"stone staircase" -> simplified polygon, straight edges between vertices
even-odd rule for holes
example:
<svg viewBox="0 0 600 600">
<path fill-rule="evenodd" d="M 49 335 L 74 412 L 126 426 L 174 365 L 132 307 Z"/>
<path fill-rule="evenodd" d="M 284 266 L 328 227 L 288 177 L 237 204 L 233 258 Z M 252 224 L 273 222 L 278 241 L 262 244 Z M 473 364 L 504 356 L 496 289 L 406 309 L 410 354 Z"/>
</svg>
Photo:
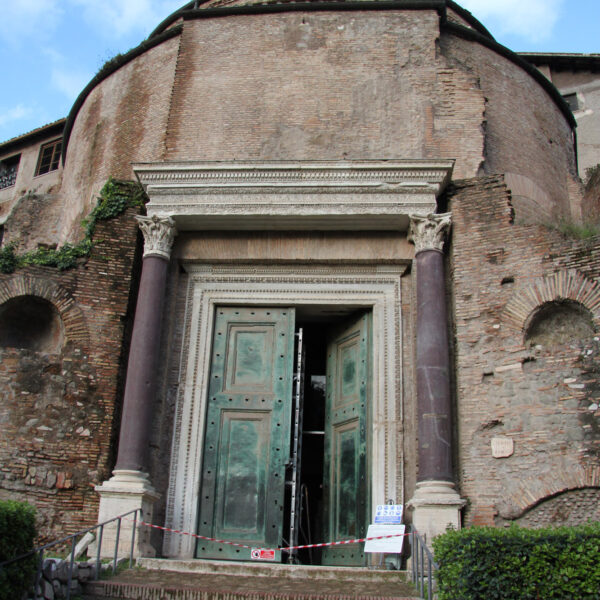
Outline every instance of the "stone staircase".
<svg viewBox="0 0 600 600">
<path fill-rule="evenodd" d="M 110 579 L 85 584 L 82 597 L 86 600 L 305 600 L 372 600 L 376 599 L 395 600 L 418 600 L 415 588 L 409 583 L 405 572 L 338 567 L 317 567 L 259 563 L 239 563 L 215 561 L 191 561 L 156 559 L 139 559 L 137 567 L 121 573 Z"/>
</svg>

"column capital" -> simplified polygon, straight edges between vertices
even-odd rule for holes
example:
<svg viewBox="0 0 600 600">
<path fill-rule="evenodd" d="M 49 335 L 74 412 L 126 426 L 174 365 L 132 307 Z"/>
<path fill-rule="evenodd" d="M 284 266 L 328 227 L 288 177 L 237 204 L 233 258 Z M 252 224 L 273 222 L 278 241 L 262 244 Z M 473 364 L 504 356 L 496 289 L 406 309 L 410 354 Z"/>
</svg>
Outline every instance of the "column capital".
<svg viewBox="0 0 600 600">
<path fill-rule="evenodd" d="M 444 213 L 440 214 L 430 214 L 426 216 L 410 215 L 410 226 L 408 236 L 408 240 L 415 245 L 415 252 L 418 253 L 427 250 L 433 250 L 442 251 L 444 242 L 451 223 L 451 213 Z"/>
<path fill-rule="evenodd" d="M 144 251 L 143 256 L 158 256 L 169 260 L 174 239 L 177 232 L 174 221 L 171 217 L 167 216 L 152 215 L 151 217 L 139 215 L 135 217 L 144 237 Z"/>
</svg>

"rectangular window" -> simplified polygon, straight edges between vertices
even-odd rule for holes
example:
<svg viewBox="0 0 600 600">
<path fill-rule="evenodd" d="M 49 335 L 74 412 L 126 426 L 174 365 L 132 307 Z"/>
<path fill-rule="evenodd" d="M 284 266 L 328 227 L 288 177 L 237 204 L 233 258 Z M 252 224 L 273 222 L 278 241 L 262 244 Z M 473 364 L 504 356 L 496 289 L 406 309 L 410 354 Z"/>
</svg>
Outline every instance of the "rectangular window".
<svg viewBox="0 0 600 600">
<path fill-rule="evenodd" d="M 577 93 L 569 93 L 571 94 L 567 94 L 563 95 L 563 98 L 569 106 L 570 110 L 574 112 L 579 109 L 579 104 L 578 100 Z"/>
<path fill-rule="evenodd" d="M 14 185 L 16 180 L 17 173 L 20 160 L 20 154 L 0 160 L 0 190 Z"/>
<path fill-rule="evenodd" d="M 62 144 L 62 139 L 58 139 L 41 146 L 35 175 L 41 175 L 58 169 L 60 159 Z"/>
</svg>

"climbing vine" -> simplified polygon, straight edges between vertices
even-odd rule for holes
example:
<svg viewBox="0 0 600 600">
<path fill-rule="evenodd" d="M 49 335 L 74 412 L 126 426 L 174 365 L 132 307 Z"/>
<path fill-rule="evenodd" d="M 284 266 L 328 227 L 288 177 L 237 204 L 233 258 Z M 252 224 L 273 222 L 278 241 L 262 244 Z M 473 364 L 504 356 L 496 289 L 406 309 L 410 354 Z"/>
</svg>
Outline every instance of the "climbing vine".
<svg viewBox="0 0 600 600">
<path fill-rule="evenodd" d="M 130 207 L 143 206 L 145 197 L 144 191 L 139 184 L 129 181 L 114 180 L 111 176 L 101 190 L 96 206 L 82 223 L 84 227 L 84 238 L 77 244 L 67 243 L 58 248 L 49 248 L 43 247 L 17 255 L 15 243 L 10 243 L 0 248 L 0 273 L 10 274 L 19 268 L 32 265 L 53 267 L 63 270 L 75 267 L 79 259 L 88 257 L 93 247 L 92 239 L 98 222 L 114 218 L 122 214 Z"/>
</svg>

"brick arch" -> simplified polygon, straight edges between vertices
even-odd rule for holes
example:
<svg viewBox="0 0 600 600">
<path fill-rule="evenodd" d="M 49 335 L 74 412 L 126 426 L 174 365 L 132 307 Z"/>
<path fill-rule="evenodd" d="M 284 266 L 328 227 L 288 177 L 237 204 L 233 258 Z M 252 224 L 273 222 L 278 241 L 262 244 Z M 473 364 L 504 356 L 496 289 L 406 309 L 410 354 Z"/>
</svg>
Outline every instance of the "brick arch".
<svg viewBox="0 0 600 600">
<path fill-rule="evenodd" d="M 545 303 L 563 300 L 569 300 L 579 303 L 590 311 L 595 327 L 600 328 L 600 285 L 574 269 L 557 272 L 550 276 L 537 278 L 526 287 L 516 290 L 508 302 L 503 312 L 503 321 L 509 326 L 522 332 L 524 332 L 532 314 Z"/>
<path fill-rule="evenodd" d="M 505 500 L 511 506 L 513 514 L 518 518 L 527 511 L 543 501 L 564 492 L 584 488 L 600 488 L 600 466 L 578 466 L 571 468 L 559 467 L 549 475 L 543 477 L 532 477 L 521 479 Z"/>
<path fill-rule="evenodd" d="M 55 306 L 63 322 L 66 339 L 81 347 L 88 348 L 90 340 L 86 322 L 83 313 L 70 293 L 63 287 L 45 279 L 28 275 L 17 275 L 0 283 L 0 305 L 11 299 L 21 296 L 35 296 L 46 300 Z"/>
</svg>

